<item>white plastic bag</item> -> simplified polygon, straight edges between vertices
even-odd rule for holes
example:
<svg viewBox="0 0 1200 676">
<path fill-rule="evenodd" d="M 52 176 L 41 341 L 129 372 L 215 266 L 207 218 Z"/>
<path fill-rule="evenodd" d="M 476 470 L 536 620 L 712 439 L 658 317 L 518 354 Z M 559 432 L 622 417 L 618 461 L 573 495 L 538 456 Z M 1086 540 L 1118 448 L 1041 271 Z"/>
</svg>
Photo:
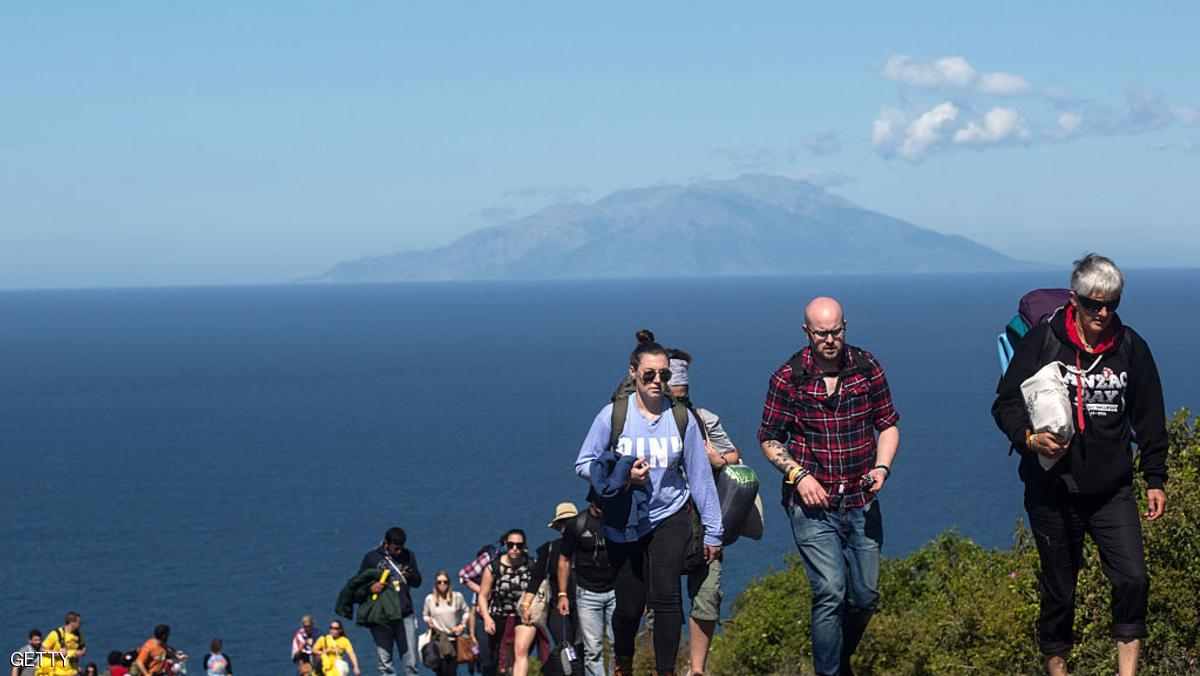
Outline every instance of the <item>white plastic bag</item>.
<svg viewBox="0 0 1200 676">
<path fill-rule="evenodd" d="M 1021 390 L 1034 433 L 1050 432 L 1056 436 L 1062 444 L 1068 443 L 1074 433 L 1074 423 L 1068 389 L 1063 380 L 1063 370 L 1065 366 L 1062 362 L 1054 361 L 1045 365 L 1032 376 L 1021 384 Z M 1055 465 L 1062 456 L 1051 459 L 1038 453 L 1038 459 L 1043 469 L 1048 470 Z"/>
</svg>

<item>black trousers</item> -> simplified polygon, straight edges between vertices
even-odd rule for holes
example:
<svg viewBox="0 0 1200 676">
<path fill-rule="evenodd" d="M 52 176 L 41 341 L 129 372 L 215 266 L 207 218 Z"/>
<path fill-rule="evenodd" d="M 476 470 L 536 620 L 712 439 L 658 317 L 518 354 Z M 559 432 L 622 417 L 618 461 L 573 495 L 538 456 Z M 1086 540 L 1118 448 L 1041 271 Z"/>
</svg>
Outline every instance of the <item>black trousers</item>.
<svg viewBox="0 0 1200 676">
<path fill-rule="evenodd" d="M 496 676 L 498 669 L 498 663 L 493 659 L 493 655 L 491 649 L 491 637 L 484 630 L 482 616 L 477 612 L 473 612 L 475 627 L 475 636 L 480 650 L 479 657 L 475 665 L 483 676 Z M 498 642 L 500 638 L 494 639 Z"/>
<path fill-rule="evenodd" d="M 656 669 L 660 672 L 673 672 L 680 642 L 683 619 L 682 607 L 681 580 L 685 552 L 691 535 L 690 513 L 685 507 L 660 523 L 651 533 L 632 543 L 606 542 L 609 558 L 613 569 L 616 603 L 612 622 L 614 638 L 614 654 L 619 659 L 633 659 L 636 634 L 646 607 L 654 611 L 655 621 L 653 636 Z"/>
<path fill-rule="evenodd" d="M 1147 636 L 1146 621 L 1149 583 L 1144 556 L 1139 516 L 1130 486 L 1123 486 L 1111 494 L 1098 496 L 1071 495 L 1063 487 L 1026 493 L 1025 504 L 1041 562 L 1042 592 L 1038 624 L 1039 648 L 1044 655 L 1060 655 L 1070 651 L 1074 644 L 1073 629 L 1076 581 L 1081 562 L 1085 533 L 1091 536 L 1099 551 L 1102 570 L 1112 586 L 1112 635 L 1116 638 L 1143 638 Z"/>
</svg>

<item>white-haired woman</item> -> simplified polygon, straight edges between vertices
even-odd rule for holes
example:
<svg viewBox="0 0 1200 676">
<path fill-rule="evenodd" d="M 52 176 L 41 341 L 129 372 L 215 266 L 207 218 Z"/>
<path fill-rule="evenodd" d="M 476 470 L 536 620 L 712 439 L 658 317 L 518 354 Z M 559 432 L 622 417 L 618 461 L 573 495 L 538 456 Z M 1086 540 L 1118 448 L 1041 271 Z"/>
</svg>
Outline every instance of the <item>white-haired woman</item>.
<svg viewBox="0 0 1200 676">
<path fill-rule="evenodd" d="M 1038 548 L 1042 572 L 1042 596 L 1038 623 L 1039 645 L 1051 674 L 1066 674 L 1065 656 L 1073 647 L 1074 591 L 1082 556 L 1084 533 L 1089 534 L 1099 549 L 1112 590 L 1113 636 L 1117 642 L 1120 674 L 1135 673 L 1142 638 L 1146 637 L 1148 582 L 1136 501 L 1132 492 L 1133 466 L 1132 440 L 1136 437 L 1139 450 L 1138 469 L 1147 483 L 1147 521 L 1159 518 L 1165 507 L 1167 437 L 1164 404 L 1158 371 L 1146 341 L 1117 317 L 1125 277 L 1109 258 L 1089 253 L 1074 264 L 1069 304 L 1046 324 L 1033 328 L 1021 341 L 1000 384 L 992 410 L 995 421 L 1021 455 L 1019 474 L 1025 485 L 1025 505 Z M 1076 431 L 1070 439 L 1057 438 L 1051 433 L 1032 429 L 1020 389 L 1020 384 L 1053 360 L 1071 367 L 1064 373 Z M 1039 456 L 1057 461 L 1045 470 Z"/>
</svg>

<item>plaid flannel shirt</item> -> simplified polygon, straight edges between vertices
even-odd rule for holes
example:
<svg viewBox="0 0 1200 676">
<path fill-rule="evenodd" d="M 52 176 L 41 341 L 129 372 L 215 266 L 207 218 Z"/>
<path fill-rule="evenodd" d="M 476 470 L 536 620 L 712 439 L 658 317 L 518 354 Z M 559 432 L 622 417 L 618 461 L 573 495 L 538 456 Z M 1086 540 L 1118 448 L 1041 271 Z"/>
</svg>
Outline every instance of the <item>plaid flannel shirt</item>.
<svg viewBox="0 0 1200 676">
<path fill-rule="evenodd" d="M 816 479 L 835 499 L 841 495 L 841 507 L 860 507 L 869 503 L 873 496 L 862 490 L 860 481 L 876 463 L 876 433 L 898 424 L 899 416 L 894 408 L 886 377 L 880 365 L 870 353 L 847 345 L 843 352 L 838 388 L 832 397 L 827 394 L 822 372 L 818 371 L 808 346 L 800 353 L 801 373 L 794 375 L 790 360 L 775 371 L 770 380 L 758 437 L 761 444 L 772 439 L 783 444 L 793 458 Z M 785 506 L 795 493 L 794 487 L 785 483 L 783 487 Z"/>
<path fill-rule="evenodd" d="M 463 569 L 459 571 L 458 576 L 460 583 L 465 584 L 469 581 L 479 584 L 481 581 L 483 572 L 490 564 L 494 558 L 504 553 L 503 547 L 498 544 L 492 544 L 484 551 L 477 556 L 472 562 L 467 564 Z"/>
</svg>

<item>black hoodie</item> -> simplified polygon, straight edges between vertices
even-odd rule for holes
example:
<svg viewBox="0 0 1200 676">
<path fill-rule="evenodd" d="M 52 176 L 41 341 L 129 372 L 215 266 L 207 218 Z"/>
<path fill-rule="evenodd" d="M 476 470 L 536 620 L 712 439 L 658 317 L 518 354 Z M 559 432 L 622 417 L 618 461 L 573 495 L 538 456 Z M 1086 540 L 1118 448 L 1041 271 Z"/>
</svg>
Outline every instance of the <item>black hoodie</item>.
<svg viewBox="0 0 1200 676">
<path fill-rule="evenodd" d="M 1098 356 L 1079 349 L 1067 334 L 1066 313 L 1058 312 L 1049 323 L 1034 327 L 1020 342 L 1009 366 L 999 383 L 992 411 L 995 421 L 1021 456 L 1019 474 L 1028 491 L 1050 490 L 1061 479 L 1070 491 L 1088 495 L 1105 494 L 1132 482 L 1132 443 L 1135 438 L 1140 452 L 1139 468 L 1149 488 L 1162 488 L 1166 480 L 1167 439 L 1164 403 L 1159 375 L 1148 345 L 1135 331 L 1118 323 L 1111 347 L 1100 353 L 1102 359 L 1083 379 L 1084 428 L 1073 436 L 1065 456 L 1048 471 L 1042 469 L 1035 453 L 1026 446 L 1026 430 L 1031 427 L 1019 386 L 1047 363 L 1057 360 L 1073 366 L 1079 362 L 1086 370 Z M 1079 409 L 1079 377 L 1065 375 L 1073 412 Z M 1046 331 L 1053 331 L 1053 338 L 1047 342 Z M 1048 345 L 1048 355 L 1041 354 Z"/>
</svg>

